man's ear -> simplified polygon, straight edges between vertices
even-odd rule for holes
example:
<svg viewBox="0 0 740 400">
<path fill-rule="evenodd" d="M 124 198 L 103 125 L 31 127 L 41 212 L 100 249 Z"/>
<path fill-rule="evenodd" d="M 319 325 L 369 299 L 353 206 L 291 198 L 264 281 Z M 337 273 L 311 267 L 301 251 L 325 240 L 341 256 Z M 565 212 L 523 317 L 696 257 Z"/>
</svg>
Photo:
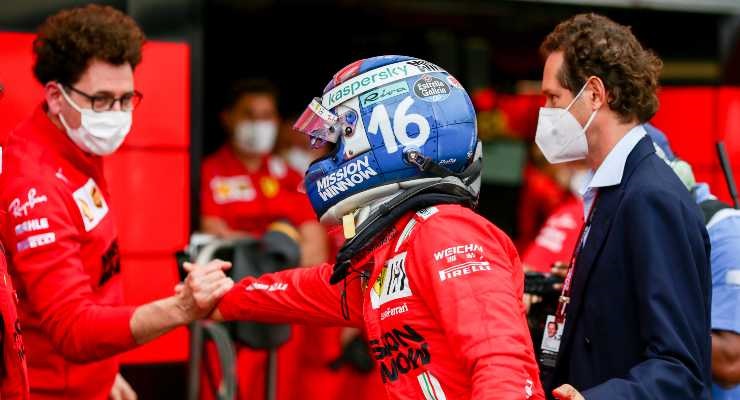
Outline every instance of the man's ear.
<svg viewBox="0 0 740 400">
<path fill-rule="evenodd" d="M 44 85 L 44 92 L 45 100 L 48 110 L 51 115 L 57 115 L 61 112 L 62 104 L 65 100 L 63 96 L 58 83 L 54 81 L 50 81 Z"/>
<path fill-rule="evenodd" d="M 593 77 L 588 83 L 590 91 L 590 101 L 592 105 L 592 109 L 595 110 L 601 108 L 603 105 L 608 103 L 608 95 L 604 84 L 600 77 Z"/>
</svg>

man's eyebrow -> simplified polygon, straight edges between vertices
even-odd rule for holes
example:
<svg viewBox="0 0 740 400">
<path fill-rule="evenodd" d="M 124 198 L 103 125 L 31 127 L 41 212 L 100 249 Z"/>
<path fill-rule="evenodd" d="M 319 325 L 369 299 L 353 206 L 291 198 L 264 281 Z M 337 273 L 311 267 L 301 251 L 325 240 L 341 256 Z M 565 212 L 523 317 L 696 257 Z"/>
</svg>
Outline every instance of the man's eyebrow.
<svg viewBox="0 0 740 400">
<path fill-rule="evenodd" d="M 106 90 L 101 90 L 94 93 L 93 92 L 93 96 L 98 96 L 115 97 L 115 95 L 113 92 Z M 122 94 L 123 95 L 130 95 L 134 93 L 134 91 L 127 91 Z"/>
</svg>

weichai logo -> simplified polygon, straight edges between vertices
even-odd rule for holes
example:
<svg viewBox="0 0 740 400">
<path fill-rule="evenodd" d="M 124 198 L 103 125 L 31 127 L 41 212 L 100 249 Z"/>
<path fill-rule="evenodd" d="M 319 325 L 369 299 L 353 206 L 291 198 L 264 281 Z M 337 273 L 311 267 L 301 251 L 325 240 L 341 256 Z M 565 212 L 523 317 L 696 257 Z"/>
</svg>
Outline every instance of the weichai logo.
<svg viewBox="0 0 740 400">
<path fill-rule="evenodd" d="M 380 364 L 380 372 L 383 383 L 390 381 L 396 381 L 401 374 L 406 374 L 421 367 L 430 363 L 431 356 L 426 339 L 409 325 L 404 325 L 402 329 L 395 328 L 388 332 L 384 333 L 380 339 L 374 339 L 369 341 L 370 349 L 376 359 Z"/>
<path fill-rule="evenodd" d="M 320 179 L 316 183 L 318 192 L 322 200 L 326 201 L 342 193 L 356 185 L 360 185 L 372 177 L 379 174 L 369 165 L 369 156 L 365 156 L 343 166 L 343 167 Z"/>
</svg>

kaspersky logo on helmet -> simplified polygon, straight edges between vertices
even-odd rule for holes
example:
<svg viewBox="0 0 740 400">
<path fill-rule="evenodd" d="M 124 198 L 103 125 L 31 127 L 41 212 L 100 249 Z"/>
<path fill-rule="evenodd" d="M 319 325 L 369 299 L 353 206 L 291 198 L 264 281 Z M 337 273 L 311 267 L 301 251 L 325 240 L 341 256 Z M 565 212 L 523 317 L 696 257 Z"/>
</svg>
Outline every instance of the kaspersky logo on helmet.
<svg viewBox="0 0 740 400">
<path fill-rule="evenodd" d="M 340 194 L 357 185 L 361 185 L 372 177 L 379 174 L 369 165 L 369 158 L 366 154 L 365 156 L 348 163 L 341 168 L 322 178 L 316 182 L 318 193 L 322 200 L 326 201 Z"/>
<path fill-rule="evenodd" d="M 409 66 L 404 63 L 400 63 L 373 70 L 368 74 L 364 74 L 349 80 L 327 93 L 322 100 L 326 108 L 332 108 L 346 100 L 350 99 L 370 89 L 376 84 L 380 85 L 402 79 L 409 76 Z"/>
<path fill-rule="evenodd" d="M 335 87 L 323 95 L 321 103 L 325 108 L 330 109 L 356 96 L 358 96 L 368 91 L 393 82 L 406 78 L 423 74 L 429 72 L 444 71 L 434 64 L 423 60 L 414 59 L 387 65 L 386 66 L 374 69 L 352 78 Z"/>
</svg>

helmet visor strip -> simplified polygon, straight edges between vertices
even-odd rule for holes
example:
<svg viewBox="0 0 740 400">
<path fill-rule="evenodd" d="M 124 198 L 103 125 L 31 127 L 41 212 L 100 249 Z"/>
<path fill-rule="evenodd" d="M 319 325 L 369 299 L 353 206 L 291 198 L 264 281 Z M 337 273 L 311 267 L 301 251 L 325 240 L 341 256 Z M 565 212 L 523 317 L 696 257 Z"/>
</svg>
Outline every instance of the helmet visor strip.
<svg viewBox="0 0 740 400">
<path fill-rule="evenodd" d="M 311 144 L 313 148 L 317 148 L 328 142 L 337 143 L 339 136 L 343 130 L 343 119 L 338 116 L 323 106 L 318 98 L 314 98 L 298 119 L 294 125 L 294 129 L 304 134 L 308 135 L 311 139 Z"/>
</svg>

